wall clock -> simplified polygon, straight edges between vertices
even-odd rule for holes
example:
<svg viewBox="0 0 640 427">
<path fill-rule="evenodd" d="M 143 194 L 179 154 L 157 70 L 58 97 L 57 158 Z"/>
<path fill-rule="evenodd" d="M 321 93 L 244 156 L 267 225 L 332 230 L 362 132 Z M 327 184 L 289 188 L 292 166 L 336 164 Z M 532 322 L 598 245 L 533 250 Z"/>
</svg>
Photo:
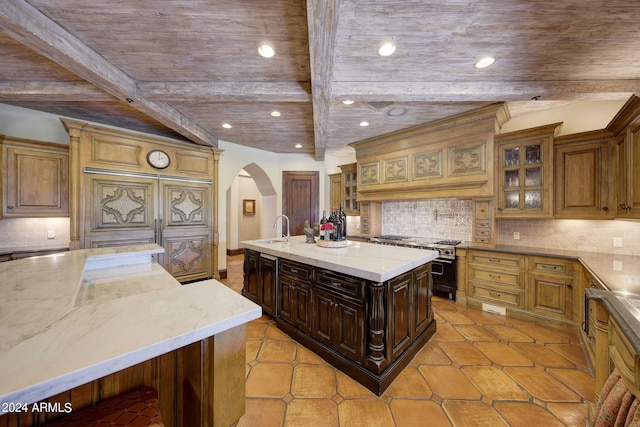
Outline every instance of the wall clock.
<svg viewBox="0 0 640 427">
<path fill-rule="evenodd" d="M 161 150 L 151 150 L 147 155 L 148 164 L 157 169 L 163 169 L 167 168 L 170 164 L 170 159 L 169 155 L 165 152 Z"/>
</svg>

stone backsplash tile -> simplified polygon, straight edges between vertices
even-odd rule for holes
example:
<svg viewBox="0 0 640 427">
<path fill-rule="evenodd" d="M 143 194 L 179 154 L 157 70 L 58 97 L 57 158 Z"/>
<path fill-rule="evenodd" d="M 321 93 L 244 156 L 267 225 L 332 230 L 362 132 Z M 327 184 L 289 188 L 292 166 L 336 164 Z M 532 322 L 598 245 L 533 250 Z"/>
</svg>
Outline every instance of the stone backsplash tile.
<svg viewBox="0 0 640 427">
<path fill-rule="evenodd" d="M 640 222 L 635 221 L 568 220 L 504 219 L 499 219 L 498 224 L 498 243 L 502 245 L 514 245 L 555 249 L 597 252 L 626 255 L 640 255 Z M 614 237 L 621 239 L 622 247 L 614 247 Z M 520 239 L 516 240 L 512 237 L 514 232 L 519 232 Z"/>
<path fill-rule="evenodd" d="M 12 248 L 26 246 L 45 246 L 49 245 L 56 246 L 65 245 L 69 243 L 70 239 L 70 227 L 69 218 L 11 218 L 0 220 L 0 248 Z M 49 239 L 47 236 L 49 230 L 54 230 L 55 235 L 55 239 Z"/>
<path fill-rule="evenodd" d="M 467 200 L 445 199 L 437 199 L 435 200 L 423 200 L 386 202 L 382 204 L 382 234 L 389 234 L 442 239 L 456 239 L 466 241 L 470 240 L 472 231 L 471 201 Z"/>
</svg>

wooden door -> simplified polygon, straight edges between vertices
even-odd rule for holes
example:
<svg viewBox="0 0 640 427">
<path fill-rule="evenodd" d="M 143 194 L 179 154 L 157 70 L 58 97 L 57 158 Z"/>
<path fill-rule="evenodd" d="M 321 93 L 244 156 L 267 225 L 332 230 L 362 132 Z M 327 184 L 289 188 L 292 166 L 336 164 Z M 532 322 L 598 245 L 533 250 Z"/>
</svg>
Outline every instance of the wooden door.
<svg viewBox="0 0 640 427">
<path fill-rule="evenodd" d="M 283 171 L 283 214 L 289 218 L 291 235 L 303 235 L 304 222 L 308 220 L 311 225 L 319 221 L 319 171 Z M 286 233 L 286 224 L 283 223 L 283 233 Z"/>
</svg>

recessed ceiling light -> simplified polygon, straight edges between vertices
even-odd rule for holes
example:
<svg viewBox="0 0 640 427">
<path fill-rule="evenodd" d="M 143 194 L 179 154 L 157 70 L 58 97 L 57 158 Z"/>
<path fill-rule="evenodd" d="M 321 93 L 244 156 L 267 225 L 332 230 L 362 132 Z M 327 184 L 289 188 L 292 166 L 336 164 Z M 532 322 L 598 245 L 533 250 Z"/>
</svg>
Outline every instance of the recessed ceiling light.
<svg viewBox="0 0 640 427">
<path fill-rule="evenodd" d="M 295 145 L 295 148 L 302 148 L 302 145 L 298 143 L 298 144 Z"/>
<path fill-rule="evenodd" d="M 265 44 L 262 44 L 258 49 L 259 54 L 264 57 L 266 58 L 270 58 L 274 56 L 275 52 L 273 48 L 269 45 Z"/>
<path fill-rule="evenodd" d="M 384 57 L 392 55 L 395 51 L 396 47 L 393 43 L 389 42 L 384 44 L 378 49 L 378 53 L 379 55 Z"/>
<path fill-rule="evenodd" d="M 495 58 L 491 57 L 485 57 L 478 61 L 475 65 L 475 67 L 480 69 L 483 68 L 489 67 L 491 65 L 495 62 Z"/>
<path fill-rule="evenodd" d="M 343 100 L 343 102 L 342 100 L 343 104 L 347 105 L 351 105 L 356 101 L 352 100 Z"/>
<path fill-rule="evenodd" d="M 281 113 L 279 111 L 275 110 L 271 112 L 271 116 L 276 117 L 280 117 L 281 115 Z"/>
<path fill-rule="evenodd" d="M 359 125 L 362 127 L 365 127 L 369 125 L 369 122 L 365 121 L 361 121 Z"/>
<path fill-rule="evenodd" d="M 224 123 L 223 122 L 222 127 L 226 129 L 231 129 L 232 127 L 233 126 L 228 123 Z"/>
</svg>

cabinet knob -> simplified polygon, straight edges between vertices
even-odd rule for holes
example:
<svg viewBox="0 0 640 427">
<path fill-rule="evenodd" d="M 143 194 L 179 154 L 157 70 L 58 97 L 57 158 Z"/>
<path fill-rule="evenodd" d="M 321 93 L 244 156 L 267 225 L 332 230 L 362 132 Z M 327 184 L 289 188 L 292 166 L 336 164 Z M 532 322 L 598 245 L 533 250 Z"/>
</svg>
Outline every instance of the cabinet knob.
<svg viewBox="0 0 640 427">
<path fill-rule="evenodd" d="M 7 206 L 7 209 L 14 209 L 14 206 Z"/>
<path fill-rule="evenodd" d="M 622 204 L 617 207 L 620 209 L 625 210 L 629 209 L 629 206 L 625 205 L 626 204 Z"/>
<path fill-rule="evenodd" d="M 606 206 L 601 208 L 603 209 L 601 210 L 605 211 L 608 211 L 608 207 Z"/>
</svg>

